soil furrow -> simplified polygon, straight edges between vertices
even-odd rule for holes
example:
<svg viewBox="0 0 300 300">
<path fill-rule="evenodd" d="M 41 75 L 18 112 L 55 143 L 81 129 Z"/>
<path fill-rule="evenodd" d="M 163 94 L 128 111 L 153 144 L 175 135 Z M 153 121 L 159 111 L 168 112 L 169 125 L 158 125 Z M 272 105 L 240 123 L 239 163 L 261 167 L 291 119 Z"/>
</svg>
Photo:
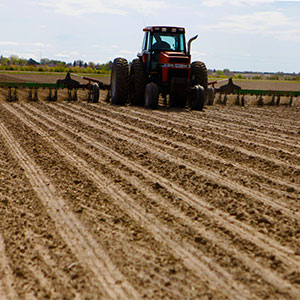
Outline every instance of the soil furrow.
<svg viewBox="0 0 300 300">
<path fill-rule="evenodd" d="M 276 150 L 281 149 L 282 152 L 287 154 L 299 157 L 300 146 L 298 138 L 292 139 L 289 135 L 284 138 L 279 136 L 275 136 L 273 132 L 269 134 L 265 131 L 260 131 L 250 126 L 244 130 L 240 124 L 235 126 L 232 124 L 224 124 L 224 122 L 219 123 L 214 120 L 201 118 L 193 118 L 189 118 L 189 123 L 195 128 L 201 130 L 205 130 L 219 134 L 221 132 L 225 136 L 238 138 L 242 142 L 251 144 L 254 143 L 262 148 L 269 150 Z M 180 121 L 180 119 L 177 120 Z"/>
<path fill-rule="evenodd" d="M 286 216 L 299 221 L 300 213 L 297 208 L 293 211 L 289 206 L 275 201 L 271 198 L 260 192 L 243 186 L 237 183 L 225 178 L 217 173 L 207 170 L 203 171 L 184 160 L 164 152 L 155 146 L 150 146 L 149 143 L 147 148 L 148 152 L 157 157 L 162 161 L 167 161 L 171 163 L 177 165 L 184 165 L 186 169 L 191 170 L 195 174 L 207 179 L 215 184 L 220 185 L 241 195 L 245 195 L 246 199 L 251 199 L 257 202 L 263 203 L 267 205 L 275 210 L 281 210 Z M 111 137 L 115 137 L 138 147 L 140 146 L 140 141 L 138 141 L 134 138 L 128 136 L 126 137 L 121 136 L 111 129 L 106 128 L 102 128 L 103 131 L 108 133 Z M 93 128 L 98 129 L 98 125 L 94 122 L 73 113 L 65 111 L 64 109 L 64 113 L 68 114 L 72 118 L 74 118 L 83 123 Z M 51 106 L 55 109 L 59 111 L 59 109 L 55 106 Z M 140 139 L 143 140 L 142 136 Z M 147 145 L 147 142 L 144 144 Z"/>
<path fill-rule="evenodd" d="M 264 274 L 263 278 L 267 278 L 269 276 L 266 276 L 268 272 L 269 271 L 265 271 L 259 267 L 259 266 L 254 263 L 252 263 L 253 267 L 255 265 L 255 267 L 259 270 L 260 270 L 261 274 Z M 251 261 L 248 260 L 250 259 L 245 258 L 243 259 L 248 262 L 246 263 L 249 265 L 251 265 Z M 277 283 L 278 281 L 278 279 L 274 278 L 271 280 L 270 278 L 271 282 L 275 283 L 277 279 Z M 92 145 L 96 143 L 96 141 L 91 141 L 91 143 Z M 223 245 L 225 249 L 227 247 L 228 249 L 228 245 L 225 246 Z M 74 143 L 73 145 L 76 147 L 76 146 Z M 93 157 L 93 153 L 91 156 Z M 160 203 L 162 202 L 160 201 L 159 201 Z M 239 257 L 241 257 L 240 255 Z M 294 264 L 293 262 L 292 264 Z M 203 231 L 202 232 L 203 234 Z M 291 264 L 290 265 L 291 267 Z"/>
<path fill-rule="evenodd" d="M 167 179 L 157 174 L 152 171 L 145 168 L 144 169 L 142 165 L 135 163 L 134 163 L 129 159 L 126 158 L 118 153 L 114 151 L 110 148 L 102 144 L 99 144 L 96 139 L 90 138 L 88 136 L 84 135 L 81 132 L 81 137 L 85 139 L 91 144 L 100 149 L 104 153 L 110 153 L 109 155 L 123 163 L 125 163 L 131 168 L 146 175 L 144 176 L 146 177 L 153 178 L 159 182 L 166 182 L 166 186 L 174 186 L 174 183 L 171 182 Z M 212 208 L 207 202 L 208 201 L 202 201 L 204 206 L 210 208 L 209 210 L 213 209 Z M 251 231 L 251 227 L 247 227 L 246 231 Z M 176 188 L 180 190 L 181 188 L 175 184 Z M 197 202 L 199 202 L 201 198 L 198 197 L 196 201 Z M 238 227 L 243 226 L 238 221 Z M 69 128 L 67 129 L 72 131 L 72 127 L 66 127 Z M 49 118 L 54 122 L 55 122 L 55 119 Z M 267 237 L 263 237 L 262 240 L 263 240 Z M 286 253 L 291 253 L 290 250 Z M 200 211 L 204 209 L 201 207 Z M 88 132 L 92 132 L 89 129 Z M 39 113 L 37 110 L 37 114 Z M 66 124 L 63 126 L 67 126 Z M 179 197 L 181 196 L 183 195 L 179 195 Z M 174 190 L 171 191 L 174 192 Z"/>
<path fill-rule="evenodd" d="M 103 286 L 108 297 L 115 299 L 123 299 L 128 297 L 137 299 L 138 296 L 133 288 L 127 283 L 125 279 L 116 269 L 105 252 L 101 250 L 100 245 L 95 243 L 92 238 L 76 218 L 70 211 L 66 210 L 66 206 L 63 199 L 59 198 L 55 189 L 49 180 L 10 134 L 6 128 L 1 122 L 0 127 L 1 134 L 5 140 L 9 148 L 24 169 L 34 189 L 47 208 L 50 215 L 61 229 L 61 234 L 70 247 L 75 253 L 78 259 L 90 268 L 94 273 L 100 285 Z M 116 282 L 122 282 L 122 284 L 116 284 Z"/>
<path fill-rule="evenodd" d="M 292 183 L 296 181 L 300 185 L 300 170 L 292 164 L 285 163 L 281 160 L 275 159 L 276 158 L 271 159 L 265 155 L 260 155 L 247 149 L 237 146 L 231 145 L 214 140 L 208 138 L 209 133 L 202 134 L 200 131 L 199 135 L 195 136 L 195 132 L 191 133 L 186 130 L 179 130 L 176 128 L 165 125 L 165 121 L 162 126 L 161 124 L 147 119 L 147 120 L 131 117 L 129 112 L 127 115 L 122 113 L 117 110 L 110 109 L 114 116 L 121 121 L 128 122 L 134 126 L 163 135 L 169 136 L 172 140 L 183 141 L 200 149 L 203 148 L 212 153 L 216 154 L 222 158 L 228 158 L 235 162 L 241 163 L 246 167 L 254 168 L 265 174 L 271 174 L 275 177 L 280 177 Z M 107 107 L 101 107 L 101 110 L 107 110 Z"/>
<path fill-rule="evenodd" d="M 275 140 L 279 137 L 286 139 L 297 140 L 297 131 L 291 131 L 291 129 L 294 129 L 296 124 L 295 119 L 290 121 L 290 125 L 286 124 L 281 124 L 278 118 L 274 118 L 274 116 L 269 117 L 264 114 L 257 115 L 253 111 L 252 114 L 247 114 L 240 116 L 236 115 L 237 111 L 233 108 L 233 110 L 228 109 L 225 113 L 217 110 L 209 111 L 207 110 L 203 116 L 203 120 L 211 121 L 216 119 L 216 123 L 229 125 L 229 127 L 234 126 L 238 128 L 239 126 L 247 131 L 251 131 L 268 134 L 271 132 L 276 132 Z M 194 119 L 197 120 L 196 114 Z"/>
<path fill-rule="evenodd" d="M 113 208 L 110 202 L 112 202 L 107 194 L 99 195 L 96 187 L 90 180 L 84 186 L 85 176 L 81 173 L 71 171 L 63 161 L 59 159 L 58 152 L 52 150 L 48 146 L 35 131 L 32 132 L 23 126 L 21 122 L 7 111 L 5 111 L 11 123 L 17 128 L 22 128 L 25 133 L 21 134 L 27 137 L 27 141 L 23 145 L 35 158 L 45 173 L 49 174 L 60 194 L 64 195 L 75 213 L 81 216 L 80 220 L 87 226 L 88 226 L 96 239 L 105 244 L 106 249 L 122 271 L 131 281 L 141 293 L 143 298 L 151 299 L 156 298 L 185 298 L 198 299 L 205 290 L 208 295 L 213 293 L 207 289 L 206 281 L 201 284 L 201 281 L 185 268 L 183 264 L 178 259 L 174 259 L 173 254 L 167 251 L 166 243 L 160 244 L 155 242 L 150 232 L 145 232 L 134 223 L 124 212 L 120 211 L 118 202 Z M 89 202 L 83 202 L 88 206 L 93 205 L 100 216 L 96 218 L 91 218 L 91 214 L 85 214 L 86 209 L 81 207 L 81 200 L 85 199 Z M 147 252 L 143 258 L 138 256 L 136 249 L 138 247 L 147 248 Z M 128 226 L 126 236 L 119 233 L 122 224 Z M 46 129 L 42 137 L 49 137 L 49 128 Z M 108 214 L 102 214 L 103 209 L 110 214 L 110 220 L 105 220 Z M 97 191 L 95 199 L 92 191 Z M 82 187 L 78 194 L 78 185 Z M 61 168 L 62 174 L 56 172 Z M 69 144 L 66 149 L 72 149 Z M 106 231 L 109 239 L 104 235 Z M 39 124 L 37 128 L 44 127 Z M 43 157 L 38 157 L 40 152 Z M 84 198 L 81 190 L 85 190 L 84 191 Z M 77 169 L 70 165 L 73 170 Z M 17 139 L 22 139 L 21 135 Z M 46 159 L 48 155 L 51 159 Z M 214 293 L 219 294 L 218 290 Z M 92 279 L 92 276 L 86 275 Z M 101 189 L 105 190 L 105 186 Z M 163 276 L 165 280 L 161 280 Z"/>
<path fill-rule="evenodd" d="M 206 113 L 199 115 L 190 114 L 186 113 L 186 116 L 179 115 L 171 119 L 176 120 L 176 124 L 188 124 L 188 126 L 193 126 L 193 128 L 201 130 L 206 130 L 210 132 L 223 133 L 230 133 L 229 137 L 230 136 L 241 136 L 245 142 L 250 141 L 254 142 L 258 141 L 262 147 L 267 147 L 272 148 L 269 144 L 274 144 L 275 147 L 280 146 L 279 149 L 286 148 L 286 152 L 292 155 L 294 154 L 298 156 L 300 146 L 300 142 L 298 137 L 293 138 L 290 136 L 281 136 L 270 134 L 265 130 L 255 128 L 255 126 L 248 126 L 240 124 L 241 122 L 236 124 L 231 122 L 231 116 L 228 115 L 227 118 L 224 118 L 219 121 L 215 117 L 208 117 Z M 158 121 L 169 120 L 171 116 L 167 113 L 156 113 L 155 118 Z M 145 113 L 141 110 L 139 111 L 135 111 L 136 115 L 140 115 L 144 117 L 149 118 L 149 114 Z M 293 139 L 294 143 L 290 143 Z"/>
<path fill-rule="evenodd" d="M 79 113 L 83 116 L 93 116 L 98 124 L 103 124 L 103 127 L 117 129 L 118 127 L 129 132 L 125 134 L 138 136 L 138 134 L 149 139 L 150 144 L 158 145 L 166 150 L 170 150 L 170 153 L 174 153 L 175 148 L 178 154 L 179 147 L 184 149 L 184 150 L 189 152 L 195 165 L 197 160 L 201 161 L 205 161 L 207 166 L 208 160 L 216 168 L 216 164 L 218 169 L 225 169 L 233 179 L 236 175 L 231 171 L 233 167 L 238 176 L 244 173 L 246 174 L 242 180 L 244 185 L 246 184 L 245 180 L 249 181 L 248 185 L 249 185 L 256 181 L 260 184 L 264 184 L 265 191 L 268 190 L 279 197 L 283 192 L 285 195 L 287 190 L 292 187 L 296 193 L 300 191 L 300 187 L 292 183 L 285 182 L 277 178 L 268 177 L 261 173 L 251 169 L 247 168 L 240 164 L 227 159 L 220 158 L 214 154 L 203 149 L 198 148 L 185 143 L 184 142 L 174 141 L 161 135 L 133 126 L 118 120 L 109 118 L 103 114 L 100 116 L 96 113 L 88 109 L 84 109 L 81 105 L 78 109 L 73 106 L 68 108 L 75 112 Z M 282 189 L 282 193 L 278 194 L 278 189 Z M 271 188 L 271 184 L 277 188 Z M 201 166 L 201 168 L 205 168 L 205 166 Z M 230 165 L 231 169 L 228 168 Z"/>
<path fill-rule="evenodd" d="M 297 110 L 290 109 L 284 110 L 279 108 L 275 108 L 275 110 L 271 110 L 267 109 L 263 110 L 252 108 L 250 113 L 247 109 L 245 110 L 231 107 L 220 110 L 216 109 L 217 110 L 207 111 L 207 114 L 213 117 L 222 119 L 227 118 L 229 114 L 232 116 L 231 121 L 247 125 L 247 124 L 251 124 L 254 128 L 262 128 L 279 131 L 283 134 L 296 135 L 297 131 L 293 130 L 299 123 L 297 115 L 298 115 Z M 281 115 L 284 115 L 285 119 L 280 118 Z"/>
<path fill-rule="evenodd" d="M 1 235 L 0 236 L 0 298 L 4 300 L 13 300 L 18 299 L 18 296 L 15 290 L 15 286 L 13 274 L 11 269 L 9 265 L 9 261 L 6 255 L 5 248 L 5 244 L 3 239 Z"/>
<path fill-rule="evenodd" d="M 44 289 L 49 292 L 50 290 L 51 297 L 59 299 L 61 296 L 61 292 L 56 288 L 63 285 L 70 280 L 64 271 L 57 268 L 57 261 L 53 258 L 51 253 L 41 241 L 42 240 L 42 236 L 35 233 L 32 229 L 27 228 L 24 235 L 26 239 L 31 242 L 34 252 L 33 256 L 36 261 L 38 261 L 38 264 L 32 264 L 31 268 L 33 273 L 37 278 L 37 282 L 45 281 L 44 285 Z M 74 263 L 64 268 L 71 270 L 70 266 L 74 266 L 79 263 Z M 80 297 L 80 293 L 76 292 L 74 294 L 74 298 Z M 51 282 L 47 282 L 48 278 L 51 278 Z"/>
<path fill-rule="evenodd" d="M 259 155 L 266 160 L 270 160 L 270 157 L 276 163 L 281 165 L 288 166 L 287 163 L 291 163 L 295 169 L 300 170 L 300 157 L 298 156 L 295 157 L 293 154 L 286 151 L 269 146 L 262 143 L 258 143 L 232 136 L 223 132 L 217 132 L 214 130 L 208 130 L 208 132 L 204 131 L 205 135 L 204 136 L 206 140 L 212 143 L 214 142 L 232 149 L 234 147 L 241 152 L 246 152 L 246 154 L 251 155 L 250 151 L 254 151 L 252 155 Z M 163 118 L 151 115 L 151 116 L 143 114 L 142 122 L 147 122 L 153 126 L 158 126 L 157 123 L 162 123 L 164 128 L 171 126 L 174 131 L 178 131 L 182 133 L 187 135 L 192 134 L 199 134 L 199 139 L 203 134 L 203 130 L 200 126 L 199 130 L 190 124 L 194 123 L 190 120 L 190 117 L 183 119 L 184 122 L 177 122 L 176 119 L 180 119 L 180 117 L 176 118 L 171 118 L 167 115 Z M 278 157 L 278 150 L 282 151 Z M 123 116 L 129 116 L 126 112 Z M 269 152 L 268 155 L 265 155 L 266 152 Z"/>
<path fill-rule="evenodd" d="M 188 118 L 194 121 L 204 122 L 205 121 L 214 124 L 226 125 L 225 128 L 240 127 L 245 128 L 246 132 L 252 131 L 260 133 L 275 132 L 274 137 L 275 141 L 279 136 L 287 140 L 293 140 L 298 141 L 298 135 L 296 122 L 297 119 L 296 114 L 290 125 L 285 127 L 276 127 L 278 120 L 278 114 L 275 115 L 269 118 L 264 115 L 258 115 L 255 121 L 252 119 L 255 114 L 252 110 L 251 115 L 247 114 L 237 118 L 238 111 L 233 107 L 220 109 L 216 107 L 212 107 L 201 113 L 188 111 L 168 111 L 160 110 L 155 112 L 154 116 L 175 120 L 179 120 L 186 121 L 185 117 L 188 115 Z M 145 116 L 149 116 L 149 114 L 139 108 L 132 108 L 131 113 L 141 114 Z M 126 112 L 126 109 L 119 109 L 123 112 Z M 297 131 L 288 131 L 292 128 Z M 287 114 L 289 115 L 290 111 Z"/>
<path fill-rule="evenodd" d="M 170 230 L 167 228 L 156 219 L 148 215 L 144 209 L 135 204 L 135 201 L 127 194 L 117 188 L 113 187 L 113 182 L 110 182 L 106 177 L 90 166 L 82 159 L 76 155 L 71 153 L 57 144 L 55 144 L 55 148 L 68 159 L 71 164 L 77 167 L 96 184 L 103 189 L 106 189 L 110 196 L 133 218 L 137 221 L 143 223 L 143 226 L 147 226 L 149 232 L 152 232 L 156 238 L 162 243 L 167 243 L 177 257 L 182 259 L 186 266 L 194 272 L 201 280 L 205 274 L 206 281 L 209 279 L 209 285 L 215 292 L 221 287 L 223 292 L 230 297 L 249 298 L 253 297 L 242 285 L 232 279 L 230 274 L 228 273 L 218 265 L 212 264 L 211 260 L 206 258 L 205 256 L 201 256 L 201 260 L 197 253 L 199 251 L 191 245 L 188 246 L 189 251 L 185 248 L 173 241 L 169 236 Z M 29 121 L 26 121 L 20 117 L 21 120 L 42 136 L 47 139 L 47 133 L 41 130 Z M 7 109 L 13 112 L 11 107 L 6 106 Z M 52 138 L 49 138 L 49 142 L 53 142 Z M 19 114 L 14 111 L 14 114 L 18 115 Z"/>
<path fill-rule="evenodd" d="M 65 264 L 70 264 L 74 258 L 66 245 L 56 231 L 55 225 L 50 218 L 32 188 L 30 183 L 24 173 L 24 169 L 18 165 L 11 155 L 9 148 L 4 147 L 4 141 L 1 137 L 0 142 L 0 157 L 7 157 L 4 159 L 6 171 L 0 173 L 0 221 L 3 239 L 6 247 L 6 255 L 12 270 L 13 279 L 16 291 L 21 299 L 43 299 L 52 297 L 51 289 L 46 291 L 41 285 L 37 274 L 31 272 L 31 266 L 35 266 L 40 263 L 33 250 L 34 246 L 31 240 L 27 239 L 26 231 L 30 228 L 30 231 L 36 232 L 39 236 L 39 240 L 50 252 L 56 262 L 55 267 L 51 268 L 51 272 L 44 270 L 48 280 L 52 282 L 52 286 L 58 291 L 61 299 L 65 298 L 70 299 L 76 294 L 80 288 L 84 288 L 80 293 L 83 298 L 86 294 L 85 288 L 87 285 L 93 293 L 100 295 L 97 288 L 95 288 L 91 282 L 87 282 L 86 278 L 93 277 L 83 273 L 79 263 L 71 271 L 64 269 Z M 59 284 L 51 275 L 63 272 L 66 274 L 66 280 Z"/>
</svg>

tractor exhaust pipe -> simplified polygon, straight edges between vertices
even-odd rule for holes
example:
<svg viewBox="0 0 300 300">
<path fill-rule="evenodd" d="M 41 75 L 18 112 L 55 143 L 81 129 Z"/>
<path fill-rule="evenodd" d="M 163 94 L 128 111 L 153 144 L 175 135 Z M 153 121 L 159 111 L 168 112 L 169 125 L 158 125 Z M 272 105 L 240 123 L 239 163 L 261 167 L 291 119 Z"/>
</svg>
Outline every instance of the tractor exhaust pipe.
<svg viewBox="0 0 300 300">
<path fill-rule="evenodd" d="M 191 38 L 190 39 L 188 42 L 188 47 L 187 54 L 190 55 L 191 45 L 192 42 L 198 38 L 198 35 L 195 36 Z"/>
</svg>

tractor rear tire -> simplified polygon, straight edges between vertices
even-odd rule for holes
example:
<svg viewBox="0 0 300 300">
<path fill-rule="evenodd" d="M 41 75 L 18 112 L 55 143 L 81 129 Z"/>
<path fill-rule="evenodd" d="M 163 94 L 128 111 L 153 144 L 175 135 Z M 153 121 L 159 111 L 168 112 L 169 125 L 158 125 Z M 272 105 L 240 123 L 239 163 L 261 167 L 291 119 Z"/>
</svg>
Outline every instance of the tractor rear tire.
<svg viewBox="0 0 300 300">
<path fill-rule="evenodd" d="M 113 62 L 112 70 L 111 75 L 111 102 L 112 104 L 121 105 L 125 105 L 128 98 L 129 90 L 129 68 L 127 60 L 123 58 L 116 58 Z"/>
<path fill-rule="evenodd" d="M 134 105 L 142 106 L 144 105 L 145 95 L 145 89 L 147 81 L 147 78 L 143 63 L 140 59 L 137 58 L 132 61 L 130 69 L 130 74 L 129 95 L 129 99 L 131 104 Z"/>
<path fill-rule="evenodd" d="M 190 98 L 190 101 L 191 109 L 194 110 L 202 111 L 204 106 L 205 100 L 205 88 L 200 85 L 196 85 L 194 88 L 194 89 Z"/>
<path fill-rule="evenodd" d="M 192 86 L 201 85 L 206 90 L 208 86 L 208 77 L 206 65 L 202 62 L 200 61 L 196 61 L 191 64 L 191 84 Z"/>
<path fill-rule="evenodd" d="M 145 92 L 145 108 L 150 109 L 157 109 L 158 105 L 159 95 L 159 89 L 156 83 L 151 82 L 146 85 Z"/>
</svg>

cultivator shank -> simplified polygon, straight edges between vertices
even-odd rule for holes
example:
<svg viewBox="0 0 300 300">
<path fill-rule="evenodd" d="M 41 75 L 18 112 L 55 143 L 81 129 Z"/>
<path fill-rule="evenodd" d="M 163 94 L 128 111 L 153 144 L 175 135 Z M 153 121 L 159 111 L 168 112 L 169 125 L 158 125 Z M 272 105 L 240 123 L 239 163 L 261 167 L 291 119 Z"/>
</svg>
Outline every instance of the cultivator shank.
<svg viewBox="0 0 300 300">
<path fill-rule="evenodd" d="M 110 90 L 110 85 L 105 84 L 100 81 L 93 78 L 90 78 L 73 74 L 72 75 L 76 76 L 88 81 L 88 84 L 83 84 L 71 78 L 71 75 L 69 72 L 64 79 L 60 79 L 55 83 L 43 83 L 21 82 L 0 82 L 0 88 L 8 88 L 7 101 L 12 102 L 19 100 L 18 91 L 26 89 L 28 90 L 28 95 L 27 99 L 30 101 L 39 101 L 38 90 L 41 89 L 49 89 L 49 93 L 45 100 L 54 102 L 58 100 L 58 90 L 67 89 L 68 93 L 67 100 L 70 101 L 78 101 L 78 96 L 77 91 L 81 89 L 82 90 L 88 90 L 88 94 L 87 101 L 92 102 L 99 102 L 99 90 Z"/>
<path fill-rule="evenodd" d="M 255 96 L 256 100 L 256 104 L 259 106 L 263 106 L 264 104 L 273 105 L 280 105 L 282 97 L 288 98 L 287 105 L 292 105 L 294 100 L 300 95 L 300 91 L 291 91 L 269 90 L 243 89 L 239 86 L 233 83 L 232 77 L 228 81 L 228 83 L 218 88 L 214 88 L 215 84 L 220 83 L 220 81 L 215 81 L 207 83 L 212 86 L 215 93 L 219 93 L 217 98 L 216 103 L 226 105 L 229 95 L 236 95 L 234 103 L 236 105 L 244 106 L 246 101 L 246 96 Z M 269 99 L 268 102 L 263 97 Z"/>
</svg>

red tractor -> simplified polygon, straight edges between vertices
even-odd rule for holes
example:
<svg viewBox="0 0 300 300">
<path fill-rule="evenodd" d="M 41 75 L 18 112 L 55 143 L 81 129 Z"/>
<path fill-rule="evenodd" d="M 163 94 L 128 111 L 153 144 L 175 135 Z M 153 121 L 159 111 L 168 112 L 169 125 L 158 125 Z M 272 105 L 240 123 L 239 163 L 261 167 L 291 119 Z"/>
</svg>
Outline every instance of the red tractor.
<svg viewBox="0 0 300 300">
<path fill-rule="evenodd" d="M 111 101 L 113 104 L 124 105 L 129 101 L 132 105 L 144 106 L 148 108 L 156 109 L 158 105 L 159 95 L 161 94 L 164 99 L 165 104 L 167 104 L 167 97 L 169 94 L 169 105 L 176 107 L 184 107 L 188 104 L 192 110 L 202 110 L 204 105 L 208 83 L 207 70 L 205 64 L 199 61 L 191 62 L 191 57 L 190 53 L 191 43 L 197 36 L 190 39 L 186 47 L 185 36 L 185 29 L 180 27 L 158 26 L 151 26 L 143 29 L 145 34 L 141 53 L 138 53 L 138 58 L 134 59 L 129 67 L 127 60 L 123 58 L 116 58 L 113 63 L 111 77 Z"/>
</svg>

